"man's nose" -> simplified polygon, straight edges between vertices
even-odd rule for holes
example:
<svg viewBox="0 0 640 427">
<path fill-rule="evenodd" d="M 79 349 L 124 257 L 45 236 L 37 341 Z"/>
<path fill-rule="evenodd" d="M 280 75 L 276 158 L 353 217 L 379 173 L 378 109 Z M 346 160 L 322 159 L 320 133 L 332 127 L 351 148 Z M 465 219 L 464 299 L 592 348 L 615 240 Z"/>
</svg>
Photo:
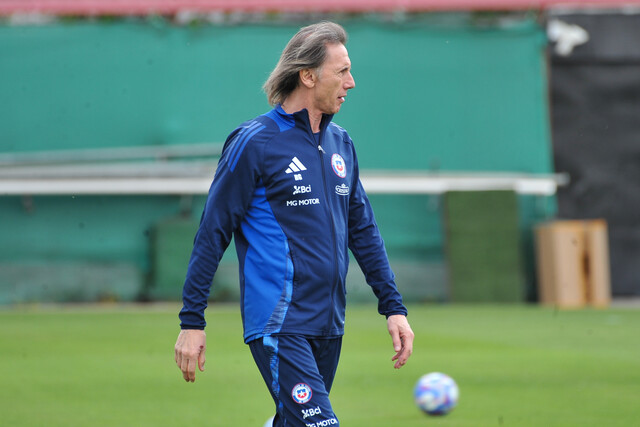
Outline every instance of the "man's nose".
<svg viewBox="0 0 640 427">
<path fill-rule="evenodd" d="M 345 88 L 348 89 L 353 89 L 355 86 L 355 81 L 353 76 L 351 72 L 349 72 L 348 75 L 348 77 L 345 83 Z"/>
</svg>

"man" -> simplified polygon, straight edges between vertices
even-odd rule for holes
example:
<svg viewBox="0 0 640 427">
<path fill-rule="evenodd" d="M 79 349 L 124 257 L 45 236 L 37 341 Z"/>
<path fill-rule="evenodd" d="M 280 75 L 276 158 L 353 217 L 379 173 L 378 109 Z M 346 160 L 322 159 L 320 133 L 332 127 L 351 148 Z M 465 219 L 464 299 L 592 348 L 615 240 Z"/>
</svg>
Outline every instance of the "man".
<svg viewBox="0 0 640 427">
<path fill-rule="evenodd" d="M 290 41 L 264 87 L 273 110 L 241 125 L 227 137 L 195 240 L 183 292 L 184 305 L 180 313 L 182 330 L 175 345 L 175 360 L 187 382 L 195 381 L 195 368 L 204 369 L 206 347 L 204 314 L 212 280 L 219 262 L 233 235 L 235 239 L 240 268 L 241 306 L 245 340 L 277 406 L 273 426 L 339 425 L 330 403 L 329 395 L 340 355 L 346 301 L 345 280 L 351 250 L 379 301 L 378 311 L 386 317 L 395 352 L 392 358 L 395 368 L 402 368 L 411 354 L 414 335 L 406 319 L 407 311 L 402 302 L 371 207 L 359 180 L 359 171 L 354 146 L 346 131 L 331 121 L 345 101 L 347 91 L 355 87 L 350 60 L 345 46 L 347 35 L 342 26 L 329 22 L 322 22 L 301 29 Z"/>
</svg>

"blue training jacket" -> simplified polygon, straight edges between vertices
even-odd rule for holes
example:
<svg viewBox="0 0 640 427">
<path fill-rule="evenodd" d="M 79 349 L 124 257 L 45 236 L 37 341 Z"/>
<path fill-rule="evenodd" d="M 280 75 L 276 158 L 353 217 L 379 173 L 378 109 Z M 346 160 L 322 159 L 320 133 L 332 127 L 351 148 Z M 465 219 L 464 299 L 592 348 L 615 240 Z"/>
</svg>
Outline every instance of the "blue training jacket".
<svg viewBox="0 0 640 427">
<path fill-rule="evenodd" d="M 183 291 L 183 307 L 180 313 L 182 329 L 202 329 L 206 326 L 204 314 L 212 280 L 224 252 L 234 234 L 239 264 L 241 306 L 245 343 L 268 334 L 299 334 L 316 337 L 334 337 L 344 334 L 346 295 L 345 280 L 349 262 L 348 248 L 353 253 L 379 301 L 378 312 L 383 315 L 406 314 L 369 201 L 361 185 L 355 149 L 346 131 L 331 121 L 332 115 L 323 116 L 319 136 L 312 133 L 306 109 L 291 115 L 278 106 L 273 110 L 241 125 L 230 134 L 225 143 L 196 236 Z"/>
</svg>

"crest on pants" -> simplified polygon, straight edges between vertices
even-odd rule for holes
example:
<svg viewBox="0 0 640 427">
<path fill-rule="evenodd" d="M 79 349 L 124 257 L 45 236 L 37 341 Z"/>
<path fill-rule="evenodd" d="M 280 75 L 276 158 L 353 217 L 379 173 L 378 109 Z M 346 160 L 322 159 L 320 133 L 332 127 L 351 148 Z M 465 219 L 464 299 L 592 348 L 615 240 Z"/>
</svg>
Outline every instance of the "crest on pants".
<svg viewBox="0 0 640 427">
<path fill-rule="evenodd" d="M 312 390 L 310 386 L 304 383 L 298 383 L 293 387 L 291 395 L 293 400 L 298 404 L 302 404 L 307 403 L 311 399 L 312 395 Z"/>
</svg>

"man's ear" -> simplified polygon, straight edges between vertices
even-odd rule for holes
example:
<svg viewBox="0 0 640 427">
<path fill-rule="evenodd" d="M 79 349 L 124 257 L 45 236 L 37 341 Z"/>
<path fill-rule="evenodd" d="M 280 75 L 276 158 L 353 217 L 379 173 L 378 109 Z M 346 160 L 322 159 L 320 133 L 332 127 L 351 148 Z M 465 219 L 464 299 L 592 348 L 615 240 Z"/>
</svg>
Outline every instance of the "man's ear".
<svg viewBox="0 0 640 427">
<path fill-rule="evenodd" d="M 309 89 L 314 87 L 317 81 L 317 76 L 315 70 L 311 69 L 304 69 L 299 71 L 299 77 L 302 84 Z"/>
</svg>

